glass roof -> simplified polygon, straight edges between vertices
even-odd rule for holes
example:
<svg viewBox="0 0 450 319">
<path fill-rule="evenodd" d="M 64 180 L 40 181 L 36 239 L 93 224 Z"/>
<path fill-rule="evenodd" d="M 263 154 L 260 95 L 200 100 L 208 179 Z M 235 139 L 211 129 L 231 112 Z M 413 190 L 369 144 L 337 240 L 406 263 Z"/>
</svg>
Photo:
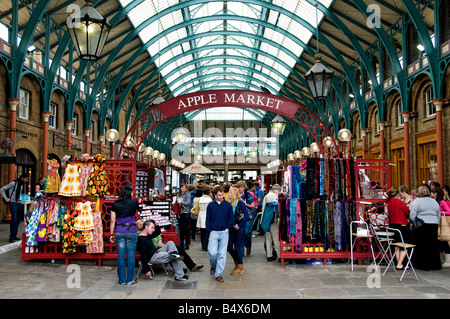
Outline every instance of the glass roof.
<svg viewBox="0 0 450 319">
<path fill-rule="evenodd" d="M 156 59 L 155 63 L 160 71 L 160 80 L 166 82 L 173 96 L 179 95 L 205 89 L 229 87 L 258 90 L 261 86 L 267 87 L 273 94 L 278 94 L 303 51 L 300 41 L 307 45 L 313 35 L 301 22 L 308 23 L 316 29 L 316 19 L 320 23 L 324 14 L 319 10 L 316 17 L 316 7 L 305 1 L 289 0 L 274 0 L 270 3 L 263 1 L 248 3 L 236 1 L 214 1 L 189 5 L 191 1 L 169 0 L 145 0 L 128 12 L 129 20 L 136 29 L 149 19 L 157 17 L 153 22 L 143 27 L 139 34 L 143 43 L 150 42 L 148 53 Z M 334 0 L 319 0 L 325 7 L 329 7 Z M 124 8 L 128 4 L 133 0 L 118 0 Z"/>
<path fill-rule="evenodd" d="M 257 110 L 257 113 L 253 114 L 247 110 L 234 107 L 217 107 L 214 108 L 203 110 L 193 115 L 189 120 L 192 121 L 225 121 L 223 120 L 232 121 L 259 121 L 262 119 L 258 116 L 264 116 L 266 112 L 261 110 Z"/>
</svg>

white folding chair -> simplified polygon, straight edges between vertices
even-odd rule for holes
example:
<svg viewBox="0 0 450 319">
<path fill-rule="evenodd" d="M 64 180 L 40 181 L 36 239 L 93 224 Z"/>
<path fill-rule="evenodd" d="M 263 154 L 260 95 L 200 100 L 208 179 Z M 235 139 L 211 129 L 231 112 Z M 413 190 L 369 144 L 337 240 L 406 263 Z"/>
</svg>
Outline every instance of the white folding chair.
<svg viewBox="0 0 450 319">
<path fill-rule="evenodd" d="M 407 243 L 405 243 L 402 235 L 400 230 L 393 228 L 386 227 L 387 232 L 394 232 L 398 233 L 400 240 L 401 241 L 397 242 L 390 243 L 390 246 L 394 246 L 395 250 L 393 254 L 387 267 L 383 273 L 383 277 L 391 265 L 392 264 L 396 255 L 397 250 L 400 249 L 404 249 L 406 253 L 407 264 L 404 267 L 403 272 L 401 276 L 399 281 L 401 282 L 407 270 L 410 269 L 412 270 L 417 281 L 419 281 L 413 266 L 411 262 L 411 258 L 413 254 L 415 246 L 415 245 Z M 409 248 L 410 252 L 408 254 L 408 250 Z M 395 271 L 395 267 L 394 265 L 394 269 Z"/>
<path fill-rule="evenodd" d="M 383 261 L 384 259 L 388 264 L 391 256 L 392 256 L 392 252 L 390 246 L 390 244 L 393 240 L 394 233 L 392 232 L 388 232 L 385 228 L 383 229 L 375 229 L 375 227 L 371 224 L 370 223 L 371 233 L 372 233 L 376 243 L 379 250 L 377 255 L 375 257 L 377 261 L 380 257 L 380 259 L 378 263 L 379 266 Z"/>
<path fill-rule="evenodd" d="M 355 244 L 358 239 L 366 239 L 368 240 L 370 245 L 369 249 L 370 249 L 369 253 L 371 252 L 374 262 L 376 270 L 377 270 L 378 265 L 377 265 L 372 244 L 372 236 L 368 224 L 364 221 L 358 220 L 360 221 L 351 221 L 350 225 L 351 247 L 351 257 L 352 272 L 353 270 L 353 249 Z M 362 234 L 357 231 L 355 234 L 353 231 L 353 224 L 354 224 L 362 226 L 363 227 L 359 227 L 366 230 L 366 232 Z M 368 256 L 369 261 L 370 260 L 370 256 Z M 355 238 L 353 241 L 353 237 Z"/>
<path fill-rule="evenodd" d="M 139 266 L 135 279 L 136 282 L 137 280 L 141 274 L 143 269 L 143 266 L 141 262 L 139 260 Z M 152 266 L 154 265 L 150 263 L 148 263 L 148 264 L 150 268 L 150 279 L 153 280 L 153 275 L 154 277 L 155 273 Z M 160 264 L 162 265 L 164 270 L 166 274 L 170 274 L 169 273 L 167 269 L 165 264 Z"/>
</svg>

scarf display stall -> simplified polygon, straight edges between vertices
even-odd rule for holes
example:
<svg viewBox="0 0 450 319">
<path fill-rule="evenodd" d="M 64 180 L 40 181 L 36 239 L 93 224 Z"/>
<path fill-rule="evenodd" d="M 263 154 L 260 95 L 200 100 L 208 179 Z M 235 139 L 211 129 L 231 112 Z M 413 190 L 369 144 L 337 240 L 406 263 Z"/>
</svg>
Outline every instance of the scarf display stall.
<svg viewBox="0 0 450 319">
<path fill-rule="evenodd" d="M 321 259 L 325 265 L 329 259 L 336 258 L 344 259 L 349 258 L 351 244 L 350 239 L 352 230 L 350 226 L 352 221 L 365 219 L 362 208 L 380 199 L 362 195 L 371 192 L 362 189 L 361 180 L 362 171 L 366 180 L 381 179 L 385 192 L 390 186 L 390 172 L 389 161 L 375 160 L 364 161 L 360 160 L 333 158 L 307 158 L 298 166 L 294 165 L 286 167 L 289 174 L 289 190 L 287 198 L 283 199 L 280 206 L 280 226 L 281 258 L 282 267 L 285 259 Z M 368 258 L 365 252 L 363 256 L 358 255 L 354 258 Z M 379 181 L 370 183 L 380 185 Z"/>
</svg>

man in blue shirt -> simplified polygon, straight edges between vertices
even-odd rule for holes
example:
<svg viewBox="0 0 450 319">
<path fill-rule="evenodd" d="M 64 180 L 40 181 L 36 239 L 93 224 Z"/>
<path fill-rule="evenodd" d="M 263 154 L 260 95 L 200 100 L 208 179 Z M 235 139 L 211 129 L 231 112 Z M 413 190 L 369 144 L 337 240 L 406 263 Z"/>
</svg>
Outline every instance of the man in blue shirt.
<svg viewBox="0 0 450 319">
<path fill-rule="evenodd" d="M 250 182 L 246 185 L 244 181 L 241 181 L 236 184 L 242 199 L 246 205 L 249 212 L 249 220 L 246 222 L 245 227 L 243 240 L 244 246 L 246 249 L 246 256 L 250 255 L 251 251 L 251 245 L 252 231 L 253 219 L 256 215 L 256 205 L 253 195 L 252 197 L 253 191 L 253 187 L 254 187 L 252 182 Z M 247 191 L 246 186 L 249 186 Z"/>
<path fill-rule="evenodd" d="M 262 188 L 259 183 L 260 182 L 254 182 L 255 188 L 255 193 L 257 200 L 257 208 L 256 212 L 258 213 L 262 212 L 262 207 L 264 196 L 264 192 Z M 259 221 L 258 223 L 257 221 L 257 229 L 255 229 L 261 233 L 262 232 Z"/>
<path fill-rule="evenodd" d="M 219 282 L 224 282 L 222 275 L 226 263 L 227 251 L 229 236 L 229 231 L 234 226 L 235 220 L 233 209 L 230 203 L 224 199 L 224 191 L 222 187 L 219 187 L 215 196 L 215 200 L 208 204 L 206 212 L 206 229 L 209 233 L 208 250 L 211 265 L 210 274 L 215 276 L 215 279 Z"/>
<path fill-rule="evenodd" d="M 262 204 L 264 196 L 264 193 L 262 189 L 259 184 L 259 182 L 254 182 L 255 190 L 255 195 L 257 198 L 257 212 L 260 212 L 262 209 Z"/>
</svg>

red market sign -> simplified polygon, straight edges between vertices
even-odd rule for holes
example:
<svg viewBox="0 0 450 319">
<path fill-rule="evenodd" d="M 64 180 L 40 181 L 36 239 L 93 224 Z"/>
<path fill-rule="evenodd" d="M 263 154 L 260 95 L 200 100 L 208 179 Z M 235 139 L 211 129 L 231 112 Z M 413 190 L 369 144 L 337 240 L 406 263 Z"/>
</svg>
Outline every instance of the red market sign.
<svg viewBox="0 0 450 319">
<path fill-rule="evenodd" d="M 167 119 L 182 113 L 208 108 L 219 107 L 239 107 L 259 109 L 280 114 L 289 117 L 293 117 L 300 105 L 286 98 L 266 93 L 250 91 L 236 90 L 216 90 L 214 91 L 205 91 L 192 93 L 169 99 L 169 100 L 157 105 L 165 119 Z"/>
</svg>

